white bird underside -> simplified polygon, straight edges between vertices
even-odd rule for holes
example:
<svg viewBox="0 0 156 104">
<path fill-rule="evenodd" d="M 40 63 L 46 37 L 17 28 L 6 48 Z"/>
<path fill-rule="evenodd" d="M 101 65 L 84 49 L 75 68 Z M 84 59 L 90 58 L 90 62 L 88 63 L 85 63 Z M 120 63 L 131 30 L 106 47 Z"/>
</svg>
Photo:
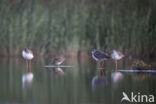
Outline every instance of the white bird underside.
<svg viewBox="0 0 156 104">
<path fill-rule="evenodd" d="M 57 62 L 56 65 L 58 65 L 62 64 L 62 62 Z"/>
<path fill-rule="evenodd" d="M 111 54 L 112 59 L 117 60 L 119 60 L 125 56 L 120 52 L 116 51 L 113 51 Z"/>
<path fill-rule="evenodd" d="M 27 60 L 30 60 L 34 58 L 33 54 L 31 53 L 26 53 L 23 49 L 22 54 L 23 58 Z"/>
</svg>

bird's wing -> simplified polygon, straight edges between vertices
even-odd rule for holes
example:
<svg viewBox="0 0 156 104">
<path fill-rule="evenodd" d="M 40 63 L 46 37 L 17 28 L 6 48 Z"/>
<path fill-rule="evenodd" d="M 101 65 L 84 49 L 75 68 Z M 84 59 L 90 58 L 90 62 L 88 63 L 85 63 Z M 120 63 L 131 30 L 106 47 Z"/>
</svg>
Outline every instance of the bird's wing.
<svg viewBox="0 0 156 104">
<path fill-rule="evenodd" d="M 105 53 L 101 51 L 96 51 L 94 54 L 95 57 L 100 58 L 109 58 L 109 56 Z"/>
</svg>

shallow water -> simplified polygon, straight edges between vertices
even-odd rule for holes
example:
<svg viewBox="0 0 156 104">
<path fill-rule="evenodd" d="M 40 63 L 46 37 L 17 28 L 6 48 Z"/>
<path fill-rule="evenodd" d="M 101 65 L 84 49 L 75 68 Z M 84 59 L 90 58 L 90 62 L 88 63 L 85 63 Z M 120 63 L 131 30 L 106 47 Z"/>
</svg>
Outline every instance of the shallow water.
<svg viewBox="0 0 156 104">
<path fill-rule="evenodd" d="M 151 70 L 150 69 L 148 70 L 142 70 L 130 69 L 126 70 L 128 69 L 122 69 L 117 71 L 122 72 L 132 72 L 136 73 L 143 72 L 141 73 L 147 72 L 152 73 L 156 73 L 156 70 L 155 69 Z"/>
<path fill-rule="evenodd" d="M 63 66 L 72 66 L 74 67 L 58 68 L 52 68 L 54 69 L 47 68 L 43 68 L 43 66 L 47 65 L 45 61 L 40 59 L 32 61 L 31 71 L 27 72 L 25 63 L 23 59 L 17 58 L 5 58 L 0 60 L 0 104 L 121 104 L 121 100 L 123 96 L 122 93 L 125 92 L 129 97 L 131 92 L 134 92 L 135 94 L 154 95 L 155 97 L 156 91 L 156 78 L 155 73 L 137 73 L 113 72 L 114 65 L 112 61 L 105 62 L 104 73 L 99 74 L 99 68 L 93 60 L 83 61 L 76 61 L 66 62 Z M 130 62 L 124 61 L 119 61 L 119 69 L 125 69 L 129 68 Z"/>
</svg>

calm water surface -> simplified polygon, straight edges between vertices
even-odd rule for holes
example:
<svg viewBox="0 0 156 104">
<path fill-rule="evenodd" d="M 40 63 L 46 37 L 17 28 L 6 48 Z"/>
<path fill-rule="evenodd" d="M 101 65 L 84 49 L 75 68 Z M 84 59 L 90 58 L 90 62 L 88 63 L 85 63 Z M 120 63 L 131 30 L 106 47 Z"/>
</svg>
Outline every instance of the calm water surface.
<svg viewBox="0 0 156 104">
<path fill-rule="evenodd" d="M 134 73 L 114 72 L 114 65 L 112 61 L 105 62 L 105 66 L 104 73 L 100 75 L 99 70 L 95 62 L 92 60 L 84 61 L 82 58 L 82 61 L 68 62 L 64 63 L 64 65 L 72 65 L 72 68 L 52 68 L 54 69 L 46 68 L 41 67 L 48 64 L 41 59 L 33 60 L 32 65 L 31 72 L 26 72 L 26 65 L 24 60 L 19 58 L 2 58 L 0 61 L 0 104 L 121 104 L 121 98 L 123 97 L 122 92 L 126 92 L 128 96 L 132 91 L 137 95 L 139 91 L 142 94 L 151 95 L 152 93 L 155 97 L 156 91 L 156 78 L 155 73 Z M 119 69 L 125 69 L 130 68 L 130 62 L 120 61 L 119 64 Z"/>
</svg>

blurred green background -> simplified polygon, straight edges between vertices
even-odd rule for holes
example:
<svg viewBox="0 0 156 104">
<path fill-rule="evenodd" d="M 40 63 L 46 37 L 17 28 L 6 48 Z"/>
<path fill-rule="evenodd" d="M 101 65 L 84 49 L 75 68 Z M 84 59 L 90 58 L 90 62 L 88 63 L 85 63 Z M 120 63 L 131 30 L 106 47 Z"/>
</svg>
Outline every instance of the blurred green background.
<svg viewBox="0 0 156 104">
<path fill-rule="evenodd" d="M 127 54 L 136 55 L 152 58 L 156 56 L 156 27 L 155 29 L 156 21 L 156 0 L 0 0 L 0 55 L 18 55 L 25 46 L 31 49 L 35 52 L 41 55 L 47 54 L 54 51 L 72 51 L 76 53 L 80 51 L 87 51 L 93 48 L 101 49 L 109 51 L 115 48 L 122 51 Z"/>
</svg>

